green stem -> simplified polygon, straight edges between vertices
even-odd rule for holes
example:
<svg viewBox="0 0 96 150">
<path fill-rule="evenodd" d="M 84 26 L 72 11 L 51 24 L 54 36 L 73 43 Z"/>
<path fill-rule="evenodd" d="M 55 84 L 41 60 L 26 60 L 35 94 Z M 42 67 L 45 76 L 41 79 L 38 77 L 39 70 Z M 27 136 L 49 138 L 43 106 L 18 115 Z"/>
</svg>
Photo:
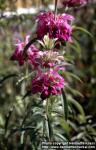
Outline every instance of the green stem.
<svg viewBox="0 0 96 150">
<path fill-rule="evenodd" d="M 57 13 L 57 4 L 58 0 L 55 0 L 55 17 Z"/>
<path fill-rule="evenodd" d="M 26 68 L 25 67 L 26 73 L 25 71 L 25 76 L 28 76 L 28 64 L 27 61 L 25 65 L 27 66 L 25 66 Z"/>
<path fill-rule="evenodd" d="M 46 127 L 47 135 L 50 142 L 51 140 L 51 127 L 49 119 L 49 99 L 46 100 L 46 105 L 45 110 L 46 112 L 45 117 L 46 123 Z"/>
<path fill-rule="evenodd" d="M 49 99 L 47 99 L 46 102 L 46 109 L 45 107 L 46 111 L 46 115 L 48 118 L 48 109 L 49 103 Z"/>
<path fill-rule="evenodd" d="M 17 85 L 23 81 L 28 79 L 28 78 L 32 76 L 32 72 L 28 74 L 19 79 L 17 83 L 15 84 Z"/>
</svg>

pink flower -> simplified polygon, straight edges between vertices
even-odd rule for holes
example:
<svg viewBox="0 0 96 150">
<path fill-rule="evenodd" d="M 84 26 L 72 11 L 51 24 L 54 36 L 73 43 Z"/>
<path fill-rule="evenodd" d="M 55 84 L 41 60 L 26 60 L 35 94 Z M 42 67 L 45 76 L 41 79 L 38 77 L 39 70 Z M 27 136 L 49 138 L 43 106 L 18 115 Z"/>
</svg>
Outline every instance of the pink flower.
<svg viewBox="0 0 96 150">
<path fill-rule="evenodd" d="M 24 43 L 19 40 L 18 39 L 16 46 L 16 48 L 14 52 L 11 57 L 11 61 L 12 60 L 18 61 L 19 65 L 23 65 L 24 63 L 23 53 Z"/>
<path fill-rule="evenodd" d="M 32 93 L 35 94 L 39 92 L 40 94 L 41 92 L 41 97 L 43 100 L 47 98 L 51 95 L 57 95 L 61 93 L 61 90 L 64 86 L 64 81 L 63 77 L 58 74 L 59 73 L 54 70 L 51 70 L 44 73 L 42 72 L 39 72 L 37 76 L 32 80 Z"/>
<path fill-rule="evenodd" d="M 64 14 L 54 15 L 54 13 L 52 12 L 43 12 L 45 13 L 41 13 L 37 18 L 37 34 L 38 38 L 42 39 L 44 36 L 45 35 L 48 33 L 50 38 L 56 38 L 61 41 L 62 40 L 67 41 L 71 41 L 72 28 L 71 23 L 74 19 L 74 17 L 68 14 Z"/>
<path fill-rule="evenodd" d="M 87 3 L 87 0 L 64 0 L 62 3 L 66 6 L 71 7 L 75 7 L 79 6 L 84 5 Z"/>
<path fill-rule="evenodd" d="M 38 69 L 38 68 L 40 65 L 42 61 L 41 58 L 42 52 L 37 49 L 33 44 L 30 48 L 31 48 L 30 52 L 28 54 L 28 60 L 29 64 L 33 66 L 34 69 Z"/>
<path fill-rule="evenodd" d="M 27 61 L 31 64 L 36 66 L 37 64 L 36 59 L 38 58 L 39 54 L 39 52 L 37 48 L 33 45 L 30 46 L 27 51 L 27 58 L 25 59 L 23 55 L 23 51 L 25 46 L 29 41 L 30 36 L 26 36 L 25 41 L 23 42 L 19 40 L 18 40 L 16 44 L 16 48 L 15 51 L 11 57 L 11 60 L 18 61 L 19 65 L 23 65 L 25 61 Z"/>
</svg>

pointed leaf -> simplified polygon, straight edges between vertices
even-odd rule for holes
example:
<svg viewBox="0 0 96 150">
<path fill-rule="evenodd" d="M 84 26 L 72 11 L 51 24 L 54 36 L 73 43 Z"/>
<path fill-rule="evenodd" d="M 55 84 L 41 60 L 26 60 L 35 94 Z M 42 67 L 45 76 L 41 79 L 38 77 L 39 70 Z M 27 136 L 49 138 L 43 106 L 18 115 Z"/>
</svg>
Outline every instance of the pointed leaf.
<svg viewBox="0 0 96 150">
<path fill-rule="evenodd" d="M 6 80 L 12 77 L 15 77 L 19 75 L 16 74 L 10 74 L 5 76 L 0 80 L 0 84 L 1 84 Z"/>
<path fill-rule="evenodd" d="M 68 117 L 68 104 L 64 90 L 62 88 L 62 105 L 63 107 L 65 120 L 67 121 Z"/>
<path fill-rule="evenodd" d="M 62 76 L 63 75 L 66 77 L 70 76 L 71 77 L 77 80 L 82 83 L 84 82 L 78 77 L 78 76 L 73 73 L 66 71 L 67 72 L 62 72 Z"/>
<path fill-rule="evenodd" d="M 79 30 L 87 34 L 92 38 L 93 38 L 93 36 L 89 31 L 82 27 L 75 26 L 74 25 L 73 30 Z"/>
<path fill-rule="evenodd" d="M 53 132 L 52 134 L 52 131 L 51 122 L 48 116 L 46 116 L 46 128 L 47 134 L 49 141 L 51 140 Z"/>
<path fill-rule="evenodd" d="M 85 117 L 85 115 L 84 111 L 82 107 L 79 103 L 79 102 L 71 98 L 68 100 L 68 101 L 74 105 L 77 109 L 79 112 L 83 117 L 83 118 L 87 119 Z"/>
</svg>

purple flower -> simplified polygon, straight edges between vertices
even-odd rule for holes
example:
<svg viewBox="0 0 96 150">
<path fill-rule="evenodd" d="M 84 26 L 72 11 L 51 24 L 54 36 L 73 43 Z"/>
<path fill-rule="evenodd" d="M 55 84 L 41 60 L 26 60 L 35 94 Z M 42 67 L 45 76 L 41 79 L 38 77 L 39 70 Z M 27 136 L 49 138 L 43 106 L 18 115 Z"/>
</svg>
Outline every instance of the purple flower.
<svg viewBox="0 0 96 150">
<path fill-rule="evenodd" d="M 52 12 L 43 12 L 45 13 L 41 13 L 37 18 L 37 34 L 38 38 L 42 39 L 44 36 L 45 35 L 48 33 L 50 38 L 56 38 L 60 41 L 62 40 L 67 41 L 71 41 L 72 28 L 71 23 L 74 19 L 74 17 L 68 14 L 63 13 L 65 14 L 54 15 L 54 13 Z"/>
<path fill-rule="evenodd" d="M 65 0 L 61 3 L 64 3 L 62 4 L 68 7 L 75 7 L 79 6 L 84 5 L 87 3 L 87 0 Z"/>
<path fill-rule="evenodd" d="M 30 36 L 26 36 L 25 41 L 23 42 L 19 40 L 17 40 L 16 47 L 16 48 L 12 56 L 11 55 L 11 60 L 18 61 L 19 65 L 23 65 L 25 61 L 29 61 L 27 62 L 31 64 L 34 66 L 38 65 L 37 64 L 36 60 L 39 56 L 39 50 L 33 45 L 30 46 L 27 51 L 27 58 L 24 58 L 23 53 L 24 48 L 25 46 L 29 41 Z"/>
<path fill-rule="evenodd" d="M 55 70 L 51 70 L 49 71 L 45 72 L 47 73 L 39 72 L 38 74 L 32 81 L 32 93 L 35 94 L 39 92 L 40 94 L 41 92 L 41 97 L 43 100 L 47 98 L 51 95 L 57 95 L 61 93 L 61 90 L 64 86 L 64 82 L 65 84 L 63 77 L 59 75 L 57 71 Z"/>
</svg>

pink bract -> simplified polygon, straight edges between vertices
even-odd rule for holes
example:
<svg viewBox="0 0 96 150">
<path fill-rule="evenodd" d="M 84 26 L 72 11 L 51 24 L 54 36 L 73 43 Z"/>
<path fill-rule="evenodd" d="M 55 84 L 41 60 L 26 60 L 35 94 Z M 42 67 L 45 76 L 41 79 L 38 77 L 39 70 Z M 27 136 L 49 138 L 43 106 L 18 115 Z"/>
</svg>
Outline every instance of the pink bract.
<svg viewBox="0 0 96 150">
<path fill-rule="evenodd" d="M 50 38 L 57 38 L 58 40 L 71 41 L 72 29 L 71 23 L 74 19 L 74 17 L 68 14 L 64 14 L 66 13 L 62 14 L 54 15 L 54 13 L 52 12 L 43 12 L 45 13 L 41 13 L 37 18 L 37 34 L 38 38 L 42 39 L 44 36 L 45 35 L 48 33 Z"/>
<path fill-rule="evenodd" d="M 41 93 L 41 97 L 43 100 L 47 98 L 51 95 L 57 95 L 61 93 L 61 90 L 64 86 L 64 82 L 65 84 L 63 77 L 58 74 L 59 73 L 54 70 L 50 70 L 50 71 L 45 72 L 47 73 L 39 72 L 38 74 L 32 81 L 32 92 L 33 94 L 40 93 Z"/>
<path fill-rule="evenodd" d="M 61 63 L 62 60 L 63 62 L 64 58 L 63 56 L 59 54 L 60 53 L 52 50 L 47 51 L 49 50 L 46 50 L 42 52 L 42 54 L 41 58 L 42 62 L 41 63 L 43 67 L 47 67 L 50 68 L 55 66 Z"/>
</svg>

